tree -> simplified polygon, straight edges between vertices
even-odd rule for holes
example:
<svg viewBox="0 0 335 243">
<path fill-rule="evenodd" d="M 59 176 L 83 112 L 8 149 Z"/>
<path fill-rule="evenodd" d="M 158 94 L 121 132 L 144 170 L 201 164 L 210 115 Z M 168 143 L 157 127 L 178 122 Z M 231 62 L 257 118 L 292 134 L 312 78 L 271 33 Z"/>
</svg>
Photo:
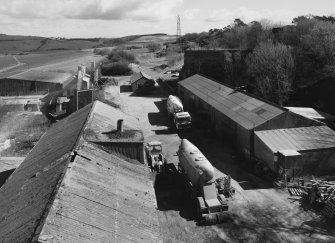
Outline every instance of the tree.
<svg viewBox="0 0 335 243">
<path fill-rule="evenodd" d="M 334 55 L 335 51 L 335 24 L 329 22 L 319 21 L 310 32 L 310 33 L 304 36 L 302 40 L 303 45 L 305 50 L 308 50 L 309 53 L 314 56 L 316 62 L 317 62 L 323 66 L 326 65 L 331 65 L 335 64 L 335 59 Z"/>
<path fill-rule="evenodd" d="M 274 43 L 269 40 L 268 41 L 260 43 L 249 56 L 247 62 L 248 69 L 255 81 L 255 86 L 264 98 L 265 98 L 282 106 L 288 99 L 288 95 L 291 89 L 292 82 L 293 78 L 294 64 L 291 47 L 285 45 L 280 43 Z"/>
</svg>

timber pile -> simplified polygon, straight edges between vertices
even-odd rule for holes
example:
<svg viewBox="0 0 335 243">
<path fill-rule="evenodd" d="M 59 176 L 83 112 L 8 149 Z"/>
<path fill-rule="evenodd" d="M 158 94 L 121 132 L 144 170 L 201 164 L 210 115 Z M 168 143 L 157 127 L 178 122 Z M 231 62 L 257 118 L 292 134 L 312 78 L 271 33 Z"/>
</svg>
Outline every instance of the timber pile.
<svg viewBox="0 0 335 243">
<path fill-rule="evenodd" d="M 288 190 L 291 196 L 299 196 L 303 197 L 307 199 L 312 206 L 317 204 L 323 208 L 321 212 L 325 217 L 331 218 L 335 217 L 335 181 L 320 180 L 313 179 L 306 183 L 304 181 L 302 184 L 298 183 L 298 185 L 288 186 Z"/>
</svg>

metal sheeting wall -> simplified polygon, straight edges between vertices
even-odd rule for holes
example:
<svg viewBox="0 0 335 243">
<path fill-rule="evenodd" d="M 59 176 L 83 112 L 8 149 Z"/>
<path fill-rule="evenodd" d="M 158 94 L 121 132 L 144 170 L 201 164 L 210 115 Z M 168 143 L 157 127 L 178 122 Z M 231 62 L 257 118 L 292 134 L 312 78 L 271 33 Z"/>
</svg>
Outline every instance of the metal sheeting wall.
<svg viewBox="0 0 335 243">
<path fill-rule="evenodd" d="M 62 84 L 58 83 L 45 82 L 33 81 L 26 80 L 8 79 L 9 78 L 0 80 L 0 96 L 10 96 L 29 95 L 42 94 L 48 91 L 52 91 L 61 90 L 62 88 Z"/>
<path fill-rule="evenodd" d="M 254 156 L 267 164 L 271 170 L 275 172 L 274 161 L 274 154 L 269 147 L 266 146 L 260 138 L 256 135 L 254 135 Z"/>
</svg>

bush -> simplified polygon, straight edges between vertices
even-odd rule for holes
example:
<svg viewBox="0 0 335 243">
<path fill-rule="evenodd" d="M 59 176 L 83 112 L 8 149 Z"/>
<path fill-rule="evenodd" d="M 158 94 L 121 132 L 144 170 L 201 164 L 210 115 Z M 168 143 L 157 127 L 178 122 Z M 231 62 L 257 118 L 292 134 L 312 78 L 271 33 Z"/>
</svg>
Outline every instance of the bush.
<svg viewBox="0 0 335 243">
<path fill-rule="evenodd" d="M 129 68 L 127 63 L 118 62 L 116 63 L 111 63 L 103 64 L 101 68 L 101 71 L 102 75 L 111 76 L 131 75 L 131 69 Z"/>
<path fill-rule="evenodd" d="M 125 52 L 127 51 L 119 50 L 112 50 L 108 55 L 108 59 L 112 61 L 113 62 L 120 62 L 135 63 L 136 61 L 136 60 L 135 56 L 131 53 Z"/>
<path fill-rule="evenodd" d="M 155 52 L 159 50 L 160 49 L 160 45 L 156 43 L 155 43 L 151 42 L 153 43 L 148 43 L 146 46 L 149 52 Z"/>
<path fill-rule="evenodd" d="M 94 54 L 98 55 L 105 56 L 109 55 L 111 52 L 112 51 L 108 48 L 105 48 L 101 49 L 97 48 L 93 50 Z"/>
</svg>

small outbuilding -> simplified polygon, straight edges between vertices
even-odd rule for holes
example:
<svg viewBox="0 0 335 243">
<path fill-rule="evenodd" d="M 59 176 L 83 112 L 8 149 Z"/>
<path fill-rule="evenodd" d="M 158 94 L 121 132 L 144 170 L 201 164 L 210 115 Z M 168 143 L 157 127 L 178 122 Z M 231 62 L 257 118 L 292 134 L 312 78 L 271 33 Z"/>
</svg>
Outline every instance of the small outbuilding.
<svg viewBox="0 0 335 243">
<path fill-rule="evenodd" d="M 22 73 L 5 78 L 0 80 L 0 96 L 6 96 L 37 95 L 44 94 L 49 92 L 61 90 L 69 83 L 73 80 L 73 75 L 70 73 L 59 72 L 53 71 L 44 71 L 32 69 Z"/>
<path fill-rule="evenodd" d="M 155 88 L 155 83 L 154 79 L 150 76 L 146 74 L 141 71 L 141 72 L 133 74 L 130 79 L 131 86 L 132 90 L 132 92 L 149 92 L 147 93 L 153 92 L 153 91 Z"/>
<path fill-rule="evenodd" d="M 329 174 L 335 172 L 335 132 L 327 126 L 312 126 L 308 127 L 305 127 L 259 131 L 255 131 L 254 146 L 255 156 L 267 164 L 271 169 L 279 174 L 283 174 L 284 172 L 289 176 L 293 177 L 308 174 Z"/>
</svg>

